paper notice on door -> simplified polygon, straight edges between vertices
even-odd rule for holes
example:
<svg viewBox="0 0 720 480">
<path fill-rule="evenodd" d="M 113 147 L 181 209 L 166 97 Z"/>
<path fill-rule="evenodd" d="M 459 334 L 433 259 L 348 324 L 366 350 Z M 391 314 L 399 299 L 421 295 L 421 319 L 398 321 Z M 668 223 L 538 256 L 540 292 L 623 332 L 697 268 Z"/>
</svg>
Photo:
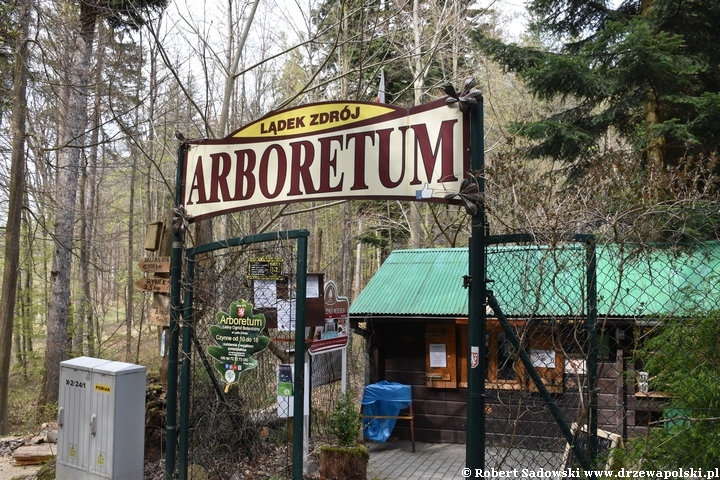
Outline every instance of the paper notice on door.
<svg viewBox="0 0 720 480">
<path fill-rule="evenodd" d="M 555 368 L 556 356 L 556 352 L 553 350 L 541 350 L 532 349 L 530 352 L 530 358 L 531 362 L 534 367 L 543 368 Z"/>
<path fill-rule="evenodd" d="M 447 368 L 446 348 L 446 344 L 429 344 L 430 362 L 430 368 Z"/>
</svg>

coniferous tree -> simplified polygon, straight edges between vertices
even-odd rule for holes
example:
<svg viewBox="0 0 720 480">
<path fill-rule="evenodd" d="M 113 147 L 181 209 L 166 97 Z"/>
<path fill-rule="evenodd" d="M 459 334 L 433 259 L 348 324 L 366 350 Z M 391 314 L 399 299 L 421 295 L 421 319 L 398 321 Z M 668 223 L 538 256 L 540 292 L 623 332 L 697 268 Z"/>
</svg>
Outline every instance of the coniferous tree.
<svg viewBox="0 0 720 480">
<path fill-rule="evenodd" d="M 541 47 L 507 44 L 476 31 L 475 39 L 480 47 L 508 70 L 517 74 L 537 98 L 554 103 L 541 119 L 514 126 L 514 132 L 530 141 L 529 156 L 536 158 L 549 157 L 562 160 L 576 167 L 586 165 L 603 153 L 603 141 L 616 135 L 621 146 L 630 149 L 652 165 L 665 167 L 678 164 L 679 159 L 689 153 L 704 155 L 717 149 L 720 132 L 720 54 L 716 46 L 720 38 L 720 3 L 714 0 L 627 0 L 615 7 L 608 1 L 552 0 L 532 0 L 527 7 L 533 16 L 532 29 L 543 42 Z"/>
</svg>

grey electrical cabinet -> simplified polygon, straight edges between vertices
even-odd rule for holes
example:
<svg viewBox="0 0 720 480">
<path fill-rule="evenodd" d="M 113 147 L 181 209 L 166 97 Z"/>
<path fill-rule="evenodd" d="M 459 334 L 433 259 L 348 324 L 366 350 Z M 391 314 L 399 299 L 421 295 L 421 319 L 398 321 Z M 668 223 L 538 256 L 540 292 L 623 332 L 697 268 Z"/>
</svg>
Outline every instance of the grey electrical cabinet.
<svg viewBox="0 0 720 480">
<path fill-rule="evenodd" d="M 58 438 L 56 472 L 56 480 L 89 480 L 93 479 L 138 480 L 143 479 L 146 368 L 142 366 L 88 357 L 79 357 L 60 363 L 60 385 L 58 401 Z"/>
</svg>

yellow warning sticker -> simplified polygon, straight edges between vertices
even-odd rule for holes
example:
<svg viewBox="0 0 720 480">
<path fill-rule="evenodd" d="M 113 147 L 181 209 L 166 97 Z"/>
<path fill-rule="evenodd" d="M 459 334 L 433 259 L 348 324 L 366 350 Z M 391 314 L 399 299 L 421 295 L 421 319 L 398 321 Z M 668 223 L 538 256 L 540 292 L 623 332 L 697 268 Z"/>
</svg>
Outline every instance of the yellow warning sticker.
<svg viewBox="0 0 720 480">
<path fill-rule="evenodd" d="M 111 391 L 111 387 L 106 385 L 96 384 L 95 385 L 95 391 L 101 392 L 104 393 L 110 393 Z"/>
<path fill-rule="evenodd" d="M 104 457 L 101 451 L 98 455 L 97 460 L 97 464 L 100 465 L 104 465 Z"/>
<path fill-rule="evenodd" d="M 71 443 L 69 453 L 69 457 L 74 458 L 76 458 L 76 452 L 75 445 Z"/>
</svg>

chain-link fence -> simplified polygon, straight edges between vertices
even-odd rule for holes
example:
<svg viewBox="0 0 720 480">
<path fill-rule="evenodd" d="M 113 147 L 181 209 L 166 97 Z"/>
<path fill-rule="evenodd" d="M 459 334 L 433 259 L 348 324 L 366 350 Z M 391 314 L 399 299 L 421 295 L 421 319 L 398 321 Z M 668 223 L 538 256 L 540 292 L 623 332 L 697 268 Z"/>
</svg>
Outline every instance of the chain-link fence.
<svg viewBox="0 0 720 480">
<path fill-rule="evenodd" d="M 193 296 L 187 312 L 186 331 L 191 339 L 188 417 L 186 421 L 188 428 L 188 453 L 186 463 L 180 451 L 179 468 L 187 468 L 189 479 L 291 478 L 292 474 L 293 424 L 293 394 L 297 268 L 297 248 L 294 240 L 280 239 L 276 241 L 218 248 L 199 255 L 192 255 L 183 289 Z M 328 419 L 336 401 L 340 398 L 343 354 L 338 350 L 309 357 L 310 398 L 309 427 L 311 437 L 308 454 L 310 466 L 317 461 L 316 444 L 329 440 Z M 229 362 L 226 355 L 238 354 L 238 339 L 222 327 L 222 317 L 255 319 L 262 315 L 265 323 L 258 335 L 247 339 L 251 345 L 266 336 L 267 348 L 256 352 L 257 348 L 246 350 L 248 358 Z M 347 390 L 357 401 L 363 382 L 364 351 L 361 337 L 350 334 L 347 349 Z M 307 327 L 306 338 L 311 339 L 314 328 Z M 237 308 L 247 309 L 241 315 Z"/>
<path fill-rule="evenodd" d="M 555 470 L 582 468 L 648 470 L 682 468 L 708 471 L 719 466 L 720 406 L 717 383 L 720 340 L 716 300 L 720 294 L 716 276 L 720 266 L 720 244 L 716 242 L 687 245 L 595 245 L 592 241 L 583 243 L 532 243 L 494 244 L 488 247 L 488 279 L 492 281 L 487 323 L 486 390 L 486 466 L 499 469 L 528 468 Z"/>
<path fill-rule="evenodd" d="M 488 295 L 485 370 L 485 467 L 500 470 L 521 469 L 570 470 L 574 475 L 587 468 L 636 470 L 685 468 L 708 471 L 720 465 L 720 368 L 720 325 L 716 300 L 720 295 L 720 242 L 675 245 L 598 243 L 589 235 L 561 242 L 539 240 L 529 236 L 491 237 L 487 250 Z M 292 402 L 281 387 L 292 377 L 295 337 L 296 247 L 291 239 L 266 243 L 222 248 L 192 259 L 193 280 L 183 288 L 192 292 L 192 342 L 189 417 L 189 478 L 292 477 Z M 262 334 L 269 338 L 268 348 L 253 355 L 256 366 L 230 376 L 212 355 L 219 342 L 211 327 L 241 299 L 251 304 L 254 314 L 262 313 L 267 323 Z M 342 354 L 338 351 L 310 357 L 309 470 L 317 460 L 316 445 L 330 440 L 329 415 L 341 393 Z M 351 334 L 348 350 L 348 391 L 358 402 L 366 379 L 366 346 L 362 337 Z M 438 390 L 445 402 L 461 401 L 463 362 L 467 363 L 466 345 L 458 325 L 458 387 L 454 390 Z M 416 352 L 411 344 L 415 329 L 422 338 L 428 331 L 404 324 L 400 330 L 382 332 L 395 339 L 397 352 Z M 423 429 L 422 415 L 432 415 L 431 393 L 417 392 L 416 425 Z M 253 279 L 251 265 L 279 266 L 279 278 Z M 403 438 L 408 433 L 404 425 L 397 425 L 395 434 Z M 440 428 L 453 428 L 450 420 Z"/>
</svg>

